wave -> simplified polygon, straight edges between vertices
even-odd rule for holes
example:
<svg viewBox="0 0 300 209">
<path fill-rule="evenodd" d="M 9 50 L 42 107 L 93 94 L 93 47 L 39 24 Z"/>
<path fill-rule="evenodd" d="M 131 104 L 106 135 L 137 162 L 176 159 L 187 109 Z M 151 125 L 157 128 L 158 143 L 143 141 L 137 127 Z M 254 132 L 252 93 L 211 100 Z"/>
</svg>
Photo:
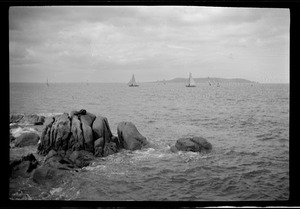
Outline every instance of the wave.
<svg viewBox="0 0 300 209">
<path fill-rule="evenodd" d="M 247 172 L 243 173 L 242 176 L 243 178 L 248 179 L 257 177 L 261 178 L 263 176 L 261 175 L 270 174 L 271 172 L 271 171 L 267 169 L 261 169 L 259 170 L 254 170 Z"/>
<path fill-rule="evenodd" d="M 38 134 L 40 133 L 34 128 L 27 127 L 21 128 L 23 127 L 18 127 L 16 128 L 11 128 L 10 130 L 10 134 L 11 132 L 12 136 L 16 138 L 20 136 L 21 134 L 26 133 L 34 132 Z"/>
<path fill-rule="evenodd" d="M 238 151 L 230 150 L 228 151 L 227 151 L 223 154 L 227 155 L 231 155 L 246 156 L 250 156 L 248 155 L 252 156 L 256 156 L 259 154 L 255 152 Z"/>
</svg>

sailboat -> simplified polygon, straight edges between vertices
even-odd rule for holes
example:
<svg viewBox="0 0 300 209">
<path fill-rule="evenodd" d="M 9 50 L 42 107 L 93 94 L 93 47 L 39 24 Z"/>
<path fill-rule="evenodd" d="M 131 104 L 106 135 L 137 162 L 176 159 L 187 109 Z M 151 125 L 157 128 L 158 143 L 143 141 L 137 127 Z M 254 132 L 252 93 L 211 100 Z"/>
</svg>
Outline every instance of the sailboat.
<svg viewBox="0 0 300 209">
<path fill-rule="evenodd" d="M 136 83 L 135 79 L 134 74 L 133 74 L 131 79 L 128 84 L 130 88 L 131 87 L 137 87 L 140 86 Z"/>
<path fill-rule="evenodd" d="M 47 79 L 47 84 L 46 82 L 47 87 L 49 87 L 48 78 Z"/>
<path fill-rule="evenodd" d="M 211 85 L 211 83 L 208 76 L 208 81 L 210 87 Z"/>
<path fill-rule="evenodd" d="M 193 80 L 192 75 L 190 72 L 188 82 L 186 86 L 187 87 L 196 87 L 196 85 L 194 79 Z"/>
</svg>

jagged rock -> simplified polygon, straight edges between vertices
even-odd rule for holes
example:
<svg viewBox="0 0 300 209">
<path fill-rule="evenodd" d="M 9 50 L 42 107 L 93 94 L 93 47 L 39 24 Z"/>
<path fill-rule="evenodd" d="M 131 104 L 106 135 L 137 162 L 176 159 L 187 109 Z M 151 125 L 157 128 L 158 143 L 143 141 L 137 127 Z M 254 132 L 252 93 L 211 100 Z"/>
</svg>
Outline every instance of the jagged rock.
<svg viewBox="0 0 300 209">
<path fill-rule="evenodd" d="M 61 150 L 66 150 L 68 145 L 68 142 L 70 134 L 70 128 L 71 130 L 70 123 L 70 119 L 67 113 L 65 113 L 57 117 L 56 118 L 56 119 L 52 126 L 50 135 L 50 137 L 52 133 L 52 137 L 51 137 L 54 141 L 54 146 L 56 151 Z"/>
<path fill-rule="evenodd" d="M 71 149 L 72 151 L 77 150 L 83 150 L 84 148 L 84 138 L 81 128 L 81 123 L 77 115 L 73 115 L 71 119 L 72 119 L 71 132 L 71 134 L 68 145 L 68 149 Z"/>
<path fill-rule="evenodd" d="M 38 162 L 35 157 L 32 153 L 31 153 L 26 156 L 23 156 L 23 157 L 19 159 L 15 159 L 10 162 L 10 173 L 11 178 L 16 178 L 19 176 L 26 177 L 24 178 L 30 177 L 33 170 L 38 167 Z"/>
<path fill-rule="evenodd" d="M 50 136 L 52 125 L 53 124 L 55 120 L 54 117 L 50 117 L 46 119 L 44 126 L 45 126 L 42 132 L 41 139 L 41 140 L 38 146 L 38 153 L 44 155 L 48 153 L 51 149 L 52 145 L 52 140 Z"/>
<path fill-rule="evenodd" d="M 24 132 L 26 133 L 22 133 L 19 137 L 16 138 L 15 143 L 15 147 L 22 147 L 32 145 L 36 145 L 38 142 L 40 138 L 39 135 L 34 132 Z"/>
<path fill-rule="evenodd" d="M 47 120 L 45 124 L 45 128 L 43 130 L 41 138 L 41 142 L 38 147 L 38 150 L 40 154 L 47 154 L 52 148 L 56 151 L 63 150 L 67 150 L 68 146 L 68 143 L 71 131 L 70 124 L 70 119 L 67 113 L 64 113 L 64 114 L 57 116 L 53 118 L 52 122 L 51 119 Z"/>
<path fill-rule="evenodd" d="M 82 130 L 84 138 L 84 149 L 89 152 L 92 152 L 93 154 L 94 148 L 94 142 L 93 131 L 91 127 L 94 120 L 95 120 L 96 116 L 90 113 L 86 113 L 85 115 L 80 115 L 80 118 L 82 126 Z"/>
<path fill-rule="evenodd" d="M 10 118 L 10 123 L 17 123 L 25 116 L 23 115 L 19 115 L 21 114 L 17 115 L 11 115 Z"/>
<path fill-rule="evenodd" d="M 211 150 L 212 149 L 212 145 L 205 139 L 201 137 L 190 137 L 186 138 L 182 138 L 178 139 L 175 145 L 171 147 L 171 151 L 175 152 L 178 150 L 184 151 L 201 152 L 207 152 Z"/>
<path fill-rule="evenodd" d="M 135 125 L 131 122 L 120 122 L 117 127 L 118 137 L 120 144 L 121 147 L 126 149 L 133 150 L 139 149 L 148 144 L 148 142 L 145 137 L 140 134 Z"/>
</svg>

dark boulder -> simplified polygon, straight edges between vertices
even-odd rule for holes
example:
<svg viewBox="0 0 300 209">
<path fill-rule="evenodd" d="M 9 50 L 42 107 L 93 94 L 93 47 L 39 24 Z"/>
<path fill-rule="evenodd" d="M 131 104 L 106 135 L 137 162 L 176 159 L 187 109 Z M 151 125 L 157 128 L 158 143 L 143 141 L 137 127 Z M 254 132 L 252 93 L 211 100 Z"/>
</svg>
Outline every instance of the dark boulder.
<svg viewBox="0 0 300 209">
<path fill-rule="evenodd" d="M 62 182 L 62 178 L 63 178 L 68 175 L 66 175 L 66 171 L 70 171 L 76 167 L 72 161 L 65 157 L 66 156 L 65 152 L 61 150 L 57 152 L 53 150 L 50 150 L 46 157 L 44 162 L 42 166 L 36 169 L 33 174 L 33 181 L 39 184 L 50 184 L 52 187 L 54 184 L 58 184 Z"/>
<path fill-rule="evenodd" d="M 34 132 L 25 132 L 20 135 L 20 136 L 16 138 L 15 143 L 15 147 L 22 147 L 32 145 L 36 145 L 38 142 L 40 138 L 38 134 Z"/>
<path fill-rule="evenodd" d="M 10 177 L 12 178 L 16 178 L 19 176 L 26 177 L 24 178 L 30 177 L 33 170 L 37 168 L 38 164 L 39 164 L 35 157 L 32 153 L 31 153 L 26 156 L 21 157 L 21 158 L 10 161 Z"/>
<path fill-rule="evenodd" d="M 182 138 L 178 139 L 175 145 L 171 147 L 171 151 L 175 152 L 178 150 L 184 151 L 201 152 L 207 152 L 211 150 L 212 149 L 212 145 L 205 139 L 201 137 L 189 137 L 185 138 Z"/>
<path fill-rule="evenodd" d="M 57 169 L 49 166 L 48 165 L 44 165 L 40 167 L 39 167 L 34 171 L 33 176 L 32 178 L 34 182 L 38 184 L 49 185 L 53 186 L 56 185 L 60 184 L 63 182 L 63 178 L 67 176 L 67 175 L 66 171 Z"/>
<path fill-rule="evenodd" d="M 131 122 L 120 122 L 117 127 L 118 139 L 119 139 L 121 148 L 129 149 L 130 150 L 135 150 L 140 149 L 144 146 L 148 144 L 148 142 L 145 137 L 140 134 L 135 125 Z"/>
</svg>

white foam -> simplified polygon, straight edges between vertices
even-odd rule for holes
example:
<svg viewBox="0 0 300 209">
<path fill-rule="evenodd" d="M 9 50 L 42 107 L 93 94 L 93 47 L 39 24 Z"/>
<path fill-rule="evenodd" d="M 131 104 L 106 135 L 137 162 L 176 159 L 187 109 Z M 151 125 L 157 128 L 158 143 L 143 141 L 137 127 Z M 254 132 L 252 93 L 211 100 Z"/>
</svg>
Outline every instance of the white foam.
<svg viewBox="0 0 300 209">
<path fill-rule="evenodd" d="M 51 196 L 52 195 L 55 193 L 61 192 L 63 189 L 60 187 L 56 188 L 53 188 L 50 192 Z"/>
<path fill-rule="evenodd" d="M 99 169 L 106 169 L 106 166 L 104 165 L 98 165 L 94 167 L 89 166 L 85 167 L 84 167 L 81 169 L 92 171 L 96 169 L 98 170 Z"/>
<path fill-rule="evenodd" d="M 47 117 L 53 117 L 58 115 L 62 115 L 64 113 L 40 113 L 36 115 Z"/>
<path fill-rule="evenodd" d="M 14 135 L 12 136 L 16 138 L 18 137 L 22 134 L 24 133 L 28 133 L 32 132 L 39 133 L 33 128 L 27 127 L 21 128 L 23 127 L 17 127 L 19 128 L 15 128 L 10 130 L 12 135 Z"/>
</svg>

